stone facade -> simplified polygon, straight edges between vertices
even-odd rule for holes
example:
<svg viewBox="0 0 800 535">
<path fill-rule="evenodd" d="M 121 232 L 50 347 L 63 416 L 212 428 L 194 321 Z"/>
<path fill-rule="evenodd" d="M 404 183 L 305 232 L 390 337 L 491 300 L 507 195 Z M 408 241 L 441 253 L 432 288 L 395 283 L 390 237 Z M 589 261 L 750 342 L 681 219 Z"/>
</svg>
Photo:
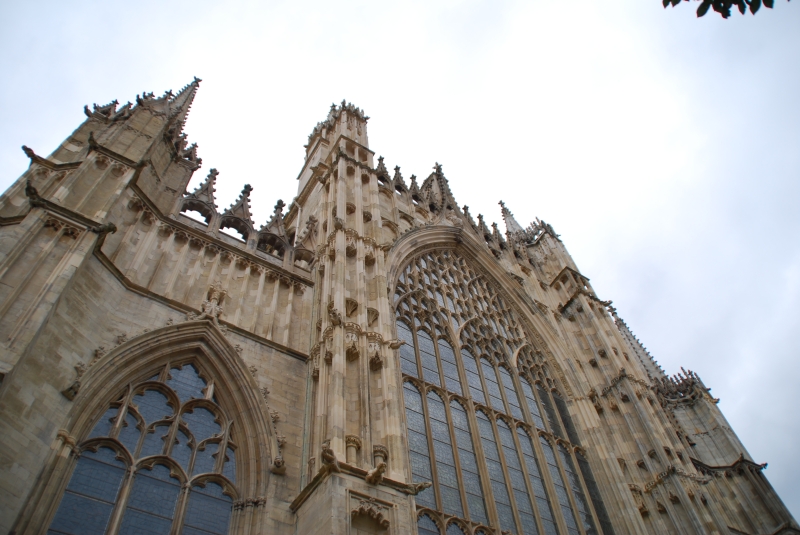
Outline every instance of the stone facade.
<svg viewBox="0 0 800 535">
<path fill-rule="evenodd" d="M 137 96 L 135 104 L 85 107 L 87 119 L 46 159 L 24 146 L 31 167 L 0 198 L 0 533 L 42 534 L 51 526 L 70 534 L 68 503 L 89 503 L 79 488 L 81 470 L 111 451 L 104 467 L 120 466 L 118 489 L 92 502 L 108 514 L 97 532 L 120 533 L 148 505 L 135 505 L 139 484 L 166 469 L 164 493 L 174 487 L 174 504 L 150 519 L 180 534 L 201 516 L 198 499 L 221 505 L 222 528 L 205 519 L 207 533 L 264 534 L 499 533 L 800 533 L 798 526 L 726 421 L 699 376 L 689 371 L 668 378 L 608 302 L 599 299 L 551 226 L 539 220 L 524 229 L 501 202 L 506 235 L 457 205 L 440 164 L 422 183 L 388 171 L 368 146 L 366 115 L 351 104 L 334 105 L 309 136 L 295 200 L 287 207 L 279 200 L 270 219 L 258 229 L 250 214 L 249 184 L 231 207 L 220 211 L 214 200 L 215 169 L 193 193 L 185 188 L 202 161 L 182 130 L 200 81 L 196 79 L 176 94 Z M 147 392 L 165 401 L 166 413 L 149 420 Z M 216 428 L 202 438 L 202 424 Z M 233 228 L 241 239 L 220 231 Z"/>
</svg>

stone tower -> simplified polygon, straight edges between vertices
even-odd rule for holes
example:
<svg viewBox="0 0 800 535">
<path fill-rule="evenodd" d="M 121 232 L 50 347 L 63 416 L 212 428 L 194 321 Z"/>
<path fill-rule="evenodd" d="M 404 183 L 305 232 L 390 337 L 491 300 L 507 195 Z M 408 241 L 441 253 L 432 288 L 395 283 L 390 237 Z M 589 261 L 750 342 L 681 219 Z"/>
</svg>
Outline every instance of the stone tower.
<svg viewBox="0 0 800 535">
<path fill-rule="evenodd" d="M 506 233 L 458 205 L 440 164 L 422 181 L 388 169 L 369 147 L 366 114 L 352 104 L 334 105 L 309 136 L 295 199 L 288 207 L 279 199 L 269 220 L 258 226 L 251 216 L 249 184 L 231 206 L 220 210 L 215 200 L 216 168 L 190 193 L 186 187 L 202 162 L 183 130 L 200 79 L 175 94 L 142 94 L 132 103 L 85 107 L 86 120 L 47 158 L 24 146 L 31 167 L 0 198 L 0 532 L 13 534 L 160 533 L 183 534 L 539 534 L 588 535 L 601 533 L 800 534 L 798 526 L 726 421 L 702 380 L 690 370 L 669 378 L 607 301 L 598 297 L 550 224 L 539 220 L 524 228 L 501 201 Z"/>
</svg>

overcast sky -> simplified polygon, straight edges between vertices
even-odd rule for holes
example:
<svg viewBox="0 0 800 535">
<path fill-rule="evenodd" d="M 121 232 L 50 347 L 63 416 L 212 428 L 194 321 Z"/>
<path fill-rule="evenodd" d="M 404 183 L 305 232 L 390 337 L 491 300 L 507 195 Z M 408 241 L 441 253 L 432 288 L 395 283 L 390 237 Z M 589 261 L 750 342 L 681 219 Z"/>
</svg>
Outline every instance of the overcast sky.
<svg viewBox="0 0 800 535">
<path fill-rule="evenodd" d="M 800 98 L 800 4 L 778 0 L 775 9 L 724 21 L 715 12 L 696 20 L 694 3 L 664 10 L 660 0 L 573 0 L 396 2 L 397 8 L 382 2 L 4 2 L 0 3 L 0 189 L 4 189 L 28 167 L 21 144 L 47 155 L 84 119 L 83 104 L 134 101 L 137 92 L 177 90 L 197 76 L 204 79 L 185 130 L 204 160 L 192 186 L 216 166 L 218 204 L 225 209 L 248 182 L 253 186 L 252 205 L 257 224 L 265 223 L 277 199 L 292 201 L 308 135 L 333 102 L 352 101 L 369 115 L 370 146 L 392 167 L 399 164 L 405 177 L 428 175 L 435 161 L 441 162 L 458 202 L 501 223 L 498 200 L 504 200 L 523 226 L 537 216 L 552 224 L 602 299 L 612 299 L 621 316 L 670 374 L 685 366 L 701 375 L 756 462 L 769 462 L 766 474 L 795 516 L 800 518 L 798 382 L 800 375 Z"/>
</svg>

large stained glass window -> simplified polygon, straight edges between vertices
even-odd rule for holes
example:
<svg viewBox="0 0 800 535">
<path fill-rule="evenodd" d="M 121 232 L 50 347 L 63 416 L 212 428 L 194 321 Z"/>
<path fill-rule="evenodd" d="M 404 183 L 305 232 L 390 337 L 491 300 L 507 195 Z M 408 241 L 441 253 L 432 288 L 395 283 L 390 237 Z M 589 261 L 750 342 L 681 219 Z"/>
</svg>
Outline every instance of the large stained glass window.
<svg viewBox="0 0 800 535">
<path fill-rule="evenodd" d="M 100 417 L 86 440 L 80 444 L 81 453 L 47 534 L 55 535 L 133 535 L 144 534 L 220 535 L 227 534 L 236 482 L 236 445 L 232 437 L 233 424 L 213 397 L 213 387 L 192 362 L 169 365 L 120 395 Z"/>
<path fill-rule="evenodd" d="M 482 274 L 450 249 L 418 255 L 403 270 L 396 284 L 395 305 L 398 338 L 406 343 L 399 350 L 401 370 L 406 380 L 404 389 L 413 482 L 430 481 L 434 484 L 416 497 L 417 505 L 451 518 L 472 521 L 488 528 L 476 528 L 476 533 L 498 529 L 520 535 L 559 535 L 561 525 L 571 534 L 580 532 L 576 518 L 589 533 L 594 533 L 594 521 L 586 496 L 590 497 L 603 531 L 610 534 L 600 516 L 602 502 L 594 480 L 586 477 L 583 464 L 566 448 L 557 452 L 547 437 L 537 437 L 536 428 L 578 446 L 578 436 L 562 399 L 558 397 L 544 355 L 531 343 L 509 303 Z M 423 514 L 418 525 L 419 533 L 441 533 L 435 522 Z M 443 522 L 449 530 L 461 529 L 457 523 Z M 509 357 L 518 353 L 516 364 Z M 577 461 L 580 473 L 573 468 Z"/>
</svg>

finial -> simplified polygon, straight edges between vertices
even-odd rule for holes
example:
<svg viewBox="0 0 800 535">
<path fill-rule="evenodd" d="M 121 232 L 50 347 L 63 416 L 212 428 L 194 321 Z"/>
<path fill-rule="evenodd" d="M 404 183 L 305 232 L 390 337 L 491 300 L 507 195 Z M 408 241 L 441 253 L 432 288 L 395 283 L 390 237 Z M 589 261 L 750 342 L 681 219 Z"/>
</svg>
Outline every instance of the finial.
<svg viewBox="0 0 800 535">
<path fill-rule="evenodd" d="M 285 203 L 280 199 L 279 199 L 276 204 L 274 208 L 275 213 L 276 212 L 278 212 L 282 211 L 285 205 Z"/>
</svg>

